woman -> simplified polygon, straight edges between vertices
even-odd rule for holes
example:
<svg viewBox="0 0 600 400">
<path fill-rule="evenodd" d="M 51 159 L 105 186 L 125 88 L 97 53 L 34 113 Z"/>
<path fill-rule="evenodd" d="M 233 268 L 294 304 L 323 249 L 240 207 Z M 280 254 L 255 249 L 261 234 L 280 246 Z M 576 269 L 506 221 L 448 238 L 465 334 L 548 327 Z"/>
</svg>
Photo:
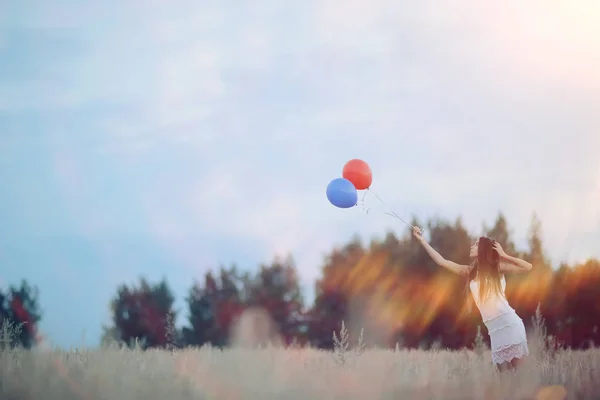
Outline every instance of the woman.
<svg viewBox="0 0 600 400">
<path fill-rule="evenodd" d="M 516 367 L 524 357 L 529 354 L 525 328 L 521 319 L 507 301 L 505 294 L 506 281 L 504 273 L 523 273 L 532 270 L 532 264 L 521 259 L 507 255 L 498 242 L 486 237 L 481 237 L 470 247 L 470 256 L 473 260 L 472 265 L 462 265 L 445 259 L 425 241 L 419 228 L 415 227 L 412 232 L 428 253 L 437 264 L 455 273 L 467 277 L 469 288 L 486 326 L 491 340 L 492 360 L 501 370 L 511 367 Z"/>
</svg>

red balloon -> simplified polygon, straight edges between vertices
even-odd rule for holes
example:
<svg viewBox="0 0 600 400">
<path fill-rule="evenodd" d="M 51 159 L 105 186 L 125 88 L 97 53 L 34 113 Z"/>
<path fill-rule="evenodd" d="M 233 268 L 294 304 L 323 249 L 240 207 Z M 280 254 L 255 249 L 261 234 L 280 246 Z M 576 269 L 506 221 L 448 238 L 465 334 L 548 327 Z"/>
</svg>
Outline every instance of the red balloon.
<svg viewBox="0 0 600 400">
<path fill-rule="evenodd" d="M 372 174 L 371 170 L 369 166 L 365 161 L 358 159 L 352 159 L 345 164 L 342 173 L 343 178 L 348 179 L 354 185 L 357 190 L 362 190 L 367 189 L 371 186 L 372 180 Z"/>
</svg>

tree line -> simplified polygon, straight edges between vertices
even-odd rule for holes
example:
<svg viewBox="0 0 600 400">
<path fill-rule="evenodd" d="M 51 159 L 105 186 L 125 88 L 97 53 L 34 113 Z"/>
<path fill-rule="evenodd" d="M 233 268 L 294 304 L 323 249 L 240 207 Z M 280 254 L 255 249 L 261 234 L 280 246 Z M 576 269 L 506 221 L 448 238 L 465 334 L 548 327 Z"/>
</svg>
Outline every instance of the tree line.
<svg viewBox="0 0 600 400">
<path fill-rule="evenodd" d="M 371 345 L 431 348 L 435 346 L 454 349 L 472 346 L 479 326 L 487 339 L 485 328 L 468 292 L 466 280 L 437 266 L 408 230 L 400 238 L 390 231 L 381 239 L 372 239 L 367 245 L 357 236 L 345 245 L 331 250 L 321 266 L 321 276 L 315 284 L 315 301 L 307 305 L 300 289 L 297 271 L 292 258 L 276 259 L 253 272 L 241 271 L 234 265 L 206 272 L 202 279 L 192 282 L 185 299 L 187 315 L 181 316 L 174 308 L 175 298 L 166 280 L 152 283 L 141 277 L 137 284 L 119 286 L 111 302 L 112 324 L 103 328 L 103 342 L 116 341 L 131 345 L 135 343 L 143 348 L 199 346 L 206 344 L 221 347 L 228 346 L 232 325 L 245 310 L 256 306 L 267 311 L 285 343 L 297 342 L 325 349 L 333 348 L 332 332 L 339 330 L 343 320 L 352 335 L 364 328 L 364 336 Z M 544 251 L 540 220 L 533 214 L 526 249 L 517 249 L 505 216 L 499 213 L 492 227 L 483 226 L 481 234 L 495 238 L 508 253 L 525 259 L 535 266 L 528 274 L 507 276 L 507 298 L 526 325 L 530 325 L 538 307 L 546 323 L 546 331 L 560 346 L 581 349 L 600 344 L 600 262 L 594 258 L 577 265 L 560 264 L 553 268 Z M 23 282 L 20 287 L 11 287 L 0 294 L 0 320 L 5 324 L 24 326 L 12 342 L 30 348 L 35 342 L 37 324 L 41 318 L 36 289 Z M 459 263 L 469 263 L 469 247 L 479 235 L 469 233 L 459 217 L 453 221 L 434 218 L 423 224 L 414 217 L 412 224 L 426 227 L 427 240 L 445 257 Z M 178 318 L 187 319 L 181 329 L 176 329 Z"/>
</svg>

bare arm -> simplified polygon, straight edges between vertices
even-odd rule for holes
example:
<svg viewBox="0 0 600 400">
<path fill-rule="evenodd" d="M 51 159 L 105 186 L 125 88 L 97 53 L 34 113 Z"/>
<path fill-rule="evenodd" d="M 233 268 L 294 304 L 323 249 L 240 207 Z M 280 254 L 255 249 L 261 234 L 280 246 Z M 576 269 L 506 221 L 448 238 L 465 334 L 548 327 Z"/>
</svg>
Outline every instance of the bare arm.
<svg viewBox="0 0 600 400">
<path fill-rule="evenodd" d="M 461 275 L 466 275 L 469 273 L 470 267 L 466 265 L 463 265 L 447 260 L 442 256 L 421 236 L 420 231 L 416 232 L 414 229 L 413 232 L 418 241 L 422 244 L 424 248 L 436 264 L 447 269 L 452 272 Z"/>
<path fill-rule="evenodd" d="M 533 268 L 532 264 L 522 259 L 508 255 L 502 248 L 500 244 L 496 242 L 494 246 L 500 257 L 500 273 L 522 273 L 529 272 Z"/>
<path fill-rule="evenodd" d="M 502 273 L 524 273 L 529 272 L 533 268 L 532 264 L 522 259 L 516 257 L 510 256 L 505 253 L 501 254 L 500 271 Z"/>
</svg>

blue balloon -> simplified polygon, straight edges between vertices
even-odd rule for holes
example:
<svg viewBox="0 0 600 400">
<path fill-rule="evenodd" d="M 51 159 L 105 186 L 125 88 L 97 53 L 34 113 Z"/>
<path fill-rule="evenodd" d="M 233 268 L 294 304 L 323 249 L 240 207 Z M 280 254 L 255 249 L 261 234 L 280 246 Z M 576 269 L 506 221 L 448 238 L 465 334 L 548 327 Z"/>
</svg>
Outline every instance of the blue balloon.
<svg viewBox="0 0 600 400">
<path fill-rule="evenodd" d="M 336 178 L 329 183 L 326 191 L 327 197 L 331 204 L 339 208 L 350 208 L 356 205 L 358 201 L 358 195 L 357 190 L 350 180 L 343 178 Z"/>
</svg>

